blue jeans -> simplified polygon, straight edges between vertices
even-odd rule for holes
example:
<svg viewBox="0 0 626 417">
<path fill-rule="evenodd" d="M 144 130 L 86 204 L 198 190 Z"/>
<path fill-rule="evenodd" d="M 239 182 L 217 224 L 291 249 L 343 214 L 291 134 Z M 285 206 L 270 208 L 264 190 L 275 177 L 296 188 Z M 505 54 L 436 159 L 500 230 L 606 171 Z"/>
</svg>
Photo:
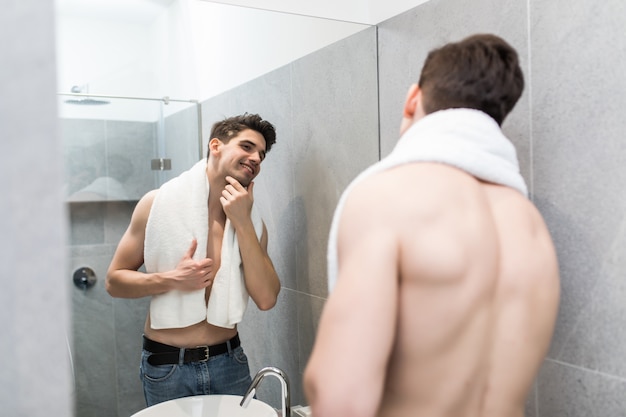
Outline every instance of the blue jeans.
<svg viewBox="0 0 626 417">
<path fill-rule="evenodd" d="M 198 395 L 219 394 L 244 395 L 247 389 L 252 384 L 247 357 L 240 346 L 226 353 L 211 357 L 205 362 L 180 363 L 171 365 L 150 365 L 147 360 L 150 353 L 142 349 L 140 375 L 143 385 L 144 394 L 147 406 L 173 399 L 189 396 Z"/>
</svg>

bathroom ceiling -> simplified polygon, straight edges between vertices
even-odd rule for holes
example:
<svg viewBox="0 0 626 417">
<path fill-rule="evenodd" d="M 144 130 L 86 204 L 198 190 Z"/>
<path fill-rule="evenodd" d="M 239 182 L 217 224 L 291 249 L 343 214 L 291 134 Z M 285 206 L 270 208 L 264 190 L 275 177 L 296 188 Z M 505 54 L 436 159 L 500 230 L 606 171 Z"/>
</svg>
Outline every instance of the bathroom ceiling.
<svg viewBox="0 0 626 417">
<path fill-rule="evenodd" d="M 374 25 L 428 1 L 428 0 L 329 0 L 304 1 L 284 0 L 204 0 L 214 2 L 287 13 L 301 15 L 317 17 L 348 22 Z"/>
<path fill-rule="evenodd" d="M 358 23 L 375 24 L 405 11 L 427 1 L 427 0 L 324 0 L 309 1 L 275 0 L 203 0 L 212 2 L 301 15 L 311 16 Z M 55 0 L 57 12 L 70 16 L 109 18 L 140 23 L 151 22 L 166 7 L 178 0 Z"/>
</svg>

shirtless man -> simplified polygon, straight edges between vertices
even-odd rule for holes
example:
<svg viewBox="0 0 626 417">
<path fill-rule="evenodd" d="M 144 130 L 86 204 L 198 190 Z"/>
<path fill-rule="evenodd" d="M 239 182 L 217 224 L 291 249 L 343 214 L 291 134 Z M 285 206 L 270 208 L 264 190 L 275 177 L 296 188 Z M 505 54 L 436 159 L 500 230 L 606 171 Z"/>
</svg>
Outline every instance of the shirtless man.
<svg viewBox="0 0 626 417">
<path fill-rule="evenodd" d="M 222 242 L 227 217 L 235 230 L 241 256 L 246 290 L 260 310 L 269 310 L 275 305 L 280 288 L 278 276 L 267 253 L 268 235 L 264 223 L 260 240 L 256 235 L 251 218 L 253 199 L 253 179 L 259 174 L 261 163 L 275 141 L 275 131 L 273 126 L 256 115 L 244 114 L 215 123 L 211 132 L 206 163 L 206 175 L 209 185 L 207 208 L 209 221 L 206 257 L 193 258 L 199 242 L 191 240 L 178 250 L 182 257 L 174 269 L 150 273 L 137 271 L 144 263 L 144 243 L 146 236 L 146 227 L 158 189 L 147 193 L 137 204 L 129 226 L 119 243 L 107 273 L 106 288 L 113 297 L 136 298 L 163 294 L 173 290 L 190 291 L 205 290 L 205 301 L 208 302 L 214 278 L 220 267 Z M 251 382 L 247 359 L 239 343 L 237 328 L 220 327 L 210 324 L 204 319 L 187 327 L 154 329 L 149 313 L 144 326 L 144 348 L 142 354 L 141 371 L 147 405 L 185 396 L 203 394 L 228 394 L 243 395 Z M 204 349 L 187 350 L 184 360 L 179 361 L 180 348 L 196 348 L 208 345 L 209 359 Z"/>
<path fill-rule="evenodd" d="M 313 351 L 304 374 L 305 391 L 314 417 L 523 417 L 527 395 L 548 350 L 555 323 L 560 291 L 557 261 L 551 238 L 540 213 L 519 189 L 482 180 L 446 163 L 408 162 L 375 172 L 356 183 L 348 194 L 338 220 L 337 245 L 338 278 L 323 311 Z M 430 52 L 417 85 L 411 86 L 405 102 L 400 141 L 419 139 L 405 136 L 442 116 L 453 125 L 456 113 L 480 114 L 480 122 L 498 128 L 523 91 L 523 78 L 515 51 L 504 40 L 492 35 L 476 35 Z M 470 135 L 469 130 L 461 128 L 461 135 Z"/>
</svg>

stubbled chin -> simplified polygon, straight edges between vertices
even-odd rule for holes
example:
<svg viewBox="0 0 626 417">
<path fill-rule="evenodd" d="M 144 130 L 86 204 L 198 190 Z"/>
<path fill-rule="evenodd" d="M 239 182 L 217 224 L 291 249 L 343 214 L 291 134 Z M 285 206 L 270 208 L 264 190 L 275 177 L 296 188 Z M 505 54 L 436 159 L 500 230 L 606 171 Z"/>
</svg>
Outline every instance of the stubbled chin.
<svg viewBox="0 0 626 417">
<path fill-rule="evenodd" d="M 253 178 L 248 177 L 236 176 L 233 175 L 233 176 L 242 186 L 247 187 L 248 187 Z"/>
</svg>

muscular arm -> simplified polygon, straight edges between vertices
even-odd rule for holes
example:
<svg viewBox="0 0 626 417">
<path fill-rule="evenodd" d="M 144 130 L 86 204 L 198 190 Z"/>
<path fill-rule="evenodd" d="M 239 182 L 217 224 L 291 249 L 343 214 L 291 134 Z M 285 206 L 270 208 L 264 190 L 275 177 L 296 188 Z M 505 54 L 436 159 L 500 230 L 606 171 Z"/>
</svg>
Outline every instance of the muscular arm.
<svg viewBox="0 0 626 417">
<path fill-rule="evenodd" d="M 120 241 L 107 272 L 106 283 L 106 288 L 111 296 L 122 298 L 137 298 L 159 294 L 175 289 L 186 290 L 195 290 L 205 288 L 211 284 L 214 274 L 212 270 L 212 260 L 207 258 L 197 262 L 191 259 L 197 246 L 197 242 L 193 241 L 187 252 L 174 270 L 156 273 L 145 273 L 137 271 L 143 264 L 145 230 L 150 210 L 157 191 L 155 190 L 145 195 L 137 204 L 132 216 L 130 224 Z"/>
<path fill-rule="evenodd" d="M 376 415 L 383 393 L 387 364 L 392 348 L 395 334 L 398 297 L 398 238 L 390 224 L 383 198 L 372 200 L 371 188 L 357 187 L 351 194 L 344 208 L 339 231 L 339 275 L 336 286 L 324 309 L 312 354 L 304 374 L 304 389 L 315 417 L 372 417 Z"/>
<path fill-rule="evenodd" d="M 259 309 L 264 310 L 269 310 L 275 305 L 280 289 L 280 282 L 271 260 L 267 252 L 268 234 L 264 224 L 260 242 L 255 232 L 250 213 L 252 208 L 254 183 L 250 183 L 247 190 L 232 177 L 227 177 L 228 184 L 222 194 L 221 201 L 225 212 L 235 229 L 242 259 L 245 283 L 247 291 Z"/>
</svg>

